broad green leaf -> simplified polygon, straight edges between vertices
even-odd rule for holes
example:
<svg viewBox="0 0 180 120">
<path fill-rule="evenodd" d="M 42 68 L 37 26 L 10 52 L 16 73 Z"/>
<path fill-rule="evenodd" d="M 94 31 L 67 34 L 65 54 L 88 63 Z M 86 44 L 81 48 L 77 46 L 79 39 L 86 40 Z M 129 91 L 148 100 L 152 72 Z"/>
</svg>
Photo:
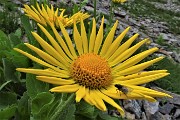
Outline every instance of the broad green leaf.
<svg viewBox="0 0 180 120">
<path fill-rule="evenodd" d="M 6 58 L 4 58 L 2 59 L 4 71 L 4 76 L 6 80 L 11 80 L 15 82 L 19 81 L 18 80 L 17 75 L 16 77 L 15 72 L 16 72 L 14 64 L 8 59 Z"/>
<path fill-rule="evenodd" d="M 108 114 L 109 113 L 100 111 L 98 116 L 97 119 L 100 120 L 124 120 L 122 118 L 118 117 L 116 117 L 108 115 Z"/>
<path fill-rule="evenodd" d="M 54 98 L 52 94 L 48 92 L 42 92 L 38 94 L 37 95 L 36 97 L 32 99 L 32 105 L 31 109 L 32 107 L 32 112 L 34 115 L 43 116 L 47 116 L 47 114 L 49 110 L 51 101 L 53 101 L 53 97 Z"/>
<path fill-rule="evenodd" d="M 4 32 L 0 30 L 0 50 L 7 50 L 11 48 L 11 44 L 7 36 Z"/>
<path fill-rule="evenodd" d="M 96 109 L 95 110 L 94 106 L 89 105 L 89 104 L 82 100 L 81 99 L 80 103 L 77 103 L 76 108 L 76 110 L 77 108 L 76 113 L 84 116 L 88 118 L 92 118 L 92 119 L 96 118 L 98 113 Z"/>
<path fill-rule="evenodd" d="M 13 47 L 23 42 L 22 41 L 18 36 L 17 36 L 13 33 L 9 34 L 8 36 L 12 46 Z"/>
<path fill-rule="evenodd" d="M 29 105 L 30 107 L 28 100 L 29 102 L 29 96 L 28 98 L 27 92 L 24 92 L 23 96 L 21 98 L 18 102 L 18 106 L 17 111 L 15 118 L 17 120 L 27 120 L 30 118 L 30 114 Z"/>
<path fill-rule="evenodd" d="M 25 30 L 27 36 L 30 43 L 33 43 L 34 39 L 34 38 L 31 33 L 32 30 L 33 32 L 33 29 L 31 25 L 28 17 L 26 16 L 22 16 L 21 19 L 21 21 Z"/>
<path fill-rule="evenodd" d="M 13 104 L 17 103 L 17 95 L 13 93 L 9 92 L 0 92 L 0 110 L 4 109 L 9 106 Z"/>
<path fill-rule="evenodd" d="M 5 120 L 9 119 L 14 116 L 17 108 L 18 107 L 14 104 L 10 106 L 5 108 L 6 109 L 1 110 L 0 113 L 0 120 Z"/>
<path fill-rule="evenodd" d="M 22 32 L 20 28 L 19 28 L 15 31 L 14 35 L 18 37 L 20 39 L 22 35 Z"/>
<path fill-rule="evenodd" d="M 0 86 L 0 91 L 9 83 L 13 81 L 10 80 L 8 81 L 7 81 Z"/>
<path fill-rule="evenodd" d="M 48 92 L 49 90 L 49 84 L 42 82 L 38 80 L 36 80 L 36 76 L 31 74 L 26 74 L 26 86 L 28 95 L 32 98 L 36 97 L 36 95 L 42 92 Z"/>
</svg>

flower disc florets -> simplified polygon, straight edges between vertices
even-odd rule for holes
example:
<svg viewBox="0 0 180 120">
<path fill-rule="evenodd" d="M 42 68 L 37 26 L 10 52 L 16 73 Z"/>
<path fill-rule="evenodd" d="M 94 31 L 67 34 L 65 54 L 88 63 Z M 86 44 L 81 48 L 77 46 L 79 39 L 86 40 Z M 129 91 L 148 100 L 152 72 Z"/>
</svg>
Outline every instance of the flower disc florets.
<svg viewBox="0 0 180 120">
<path fill-rule="evenodd" d="M 84 54 L 78 57 L 73 63 L 71 69 L 71 74 L 74 79 L 77 83 L 86 87 L 87 88 L 93 89 L 97 89 L 106 87 L 111 84 L 112 79 L 111 70 L 106 60 L 101 57 L 98 55 L 91 53 L 87 53 L 89 54 Z"/>
</svg>

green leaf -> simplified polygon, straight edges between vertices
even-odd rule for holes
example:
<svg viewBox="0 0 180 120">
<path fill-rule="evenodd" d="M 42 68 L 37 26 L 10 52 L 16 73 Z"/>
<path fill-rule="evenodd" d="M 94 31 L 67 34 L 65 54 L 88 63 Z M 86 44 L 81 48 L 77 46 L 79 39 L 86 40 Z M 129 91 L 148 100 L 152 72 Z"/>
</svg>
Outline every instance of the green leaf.
<svg viewBox="0 0 180 120">
<path fill-rule="evenodd" d="M 13 81 L 10 80 L 8 81 L 7 81 L 0 86 L 0 91 L 9 83 Z"/>
<path fill-rule="evenodd" d="M 14 116 L 17 108 L 17 106 L 13 104 L 13 105 L 10 106 L 0 111 L 0 119 L 2 120 L 6 119 L 4 120 L 9 119 Z"/>
<path fill-rule="evenodd" d="M 21 21 L 25 30 L 27 36 L 30 43 L 33 43 L 34 39 L 34 38 L 31 33 L 32 30 L 33 32 L 33 29 L 31 25 L 28 17 L 26 16 L 22 16 L 21 19 Z"/>
<path fill-rule="evenodd" d="M 6 80 L 11 80 L 15 82 L 19 81 L 18 80 L 17 75 L 16 77 L 15 72 L 16 72 L 14 64 L 8 59 L 7 58 L 3 58 L 2 60 L 4 69 L 4 76 Z"/>
<path fill-rule="evenodd" d="M 35 75 L 29 74 L 25 74 L 27 75 L 26 78 L 26 83 L 27 91 L 28 95 L 32 98 L 36 97 L 37 94 L 43 92 L 48 92 L 49 90 L 49 84 L 42 82 L 38 80 L 37 81 Z"/>
<path fill-rule="evenodd" d="M 7 108 L 6 107 L 11 105 L 17 103 L 17 95 L 13 93 L 9 92 L 0 92 L 0 110 Z"/>
<path fill-rule="evenodd" d="M 38 116 L 42 116 L 47 115 L 47 111 L 48 111 L 50 106 L 49 106 L 51 102 L 52 100 L 53 102 L 53 98 L 54 98 L 52 94 L 48 92 L 44 92 L 37 94 L 37 96 L 36 97 L 32 99 L 32 113 L 38 115 Z"/>
<path fill-rule="evenodd" d="M 19 28 L 15 31 L 14 35 L 18 37 L 20 40 L 22 33 L 22 32 L 20 28 Z"/>
<path fill-rule="evenodd" d="M 124 120 L 122 118 L 118 117 L 116 117 L 108 115 L 108 114 L 109 113 L 105 112 L 100 111 L 97 119 L 100 120 Z"/>
<path fill-rule="evenodd" d="M 30 66 L 30 62 L 29 58 L 28 58 L 25 56 L 13 50 L 10 52 L 12 61 L 15 67 L 18 68 L 18 67 L 21 68 L 26 68 Z"/>
<path fill-rule="evenodd" d="M 0 30 L 0 50 L 7 50 L 11 48 L 11 45 L 9 40 L 7 36 L 4 32 Z"/>
<path fill-rule="evenodd" d="M 28 120 L 30 117 L 29 102 L 28 103 L 29 99 L 29 95 L 28 97 L 27 92 L 24 92 L 23 96 L 21 98 L 18 102 L 18 107 L 17 112 L 15 118 L 17 120 Z"/>
<path fill-rule="evenodd" d="M 13 47 L 21 43 L 22 43 L 21 39 L 13 33 L 9 34 L 8 36 L 12 46 Z"/>
<path fill-rule="evenodd" d="M 98 113 L 94 107 L 95 106 L 92 106 L 84 101 L 82 100 L 81 99 L 80 103 L 77 103 L 76 108 L 77 109 L 76 112 L 78 114 L 85 116 L 85 117 L 93 119 L 97 117 Z"/>
</svg>

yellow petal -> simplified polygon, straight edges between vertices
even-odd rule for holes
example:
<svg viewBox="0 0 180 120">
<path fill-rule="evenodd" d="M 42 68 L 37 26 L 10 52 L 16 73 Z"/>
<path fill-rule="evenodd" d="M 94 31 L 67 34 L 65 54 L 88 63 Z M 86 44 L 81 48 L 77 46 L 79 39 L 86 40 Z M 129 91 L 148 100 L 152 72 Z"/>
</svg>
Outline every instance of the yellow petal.
<svg viewBox="0 0 180 120">
<path fill-rule="evenodd" d="M 94 46 L 94 52 L 96 55 L 99 51 L 99 49 L 101 45 L 103 38 L 103 33 L 104 29 L 103 28 L 104 20 L 104 16 L 103 16 L 100 28 L 99 29 L 98 34 L 97 34 Z"/>
<path fill-rule="evenodd" d="M 109 56 L 111 57 L 107 60 L 111 62 L 115 59 L 115 58 L 121 54 L 126 50 L 129 48 L 129 47 L 133 42 L 139 35 L 140 34 L 135 34 L 135 35 L 128 39 L 126 42 L 119 46 L 119 48 L 111 55 L 113 56 Z"/>
<path fill-rule="evenodd" d="M 60 62 L 65 63 L 67 62 L 55 49 L 40 37 L 37 33 L 33 32 L 32 33 L 32 34 L 40 44 L 46 51 L 47 52 L 55 58 L 59 60 Z M 66 68 L 64 67 L 64 69 L 68 69 Z"/>
<path fill-rule="evenodd" d="M 32 56 L 32 55 L 17 48 L 14 48 L 14 51 L 15 49 L 18 53 L 19 52 L 32 60 L 42 65 L 50 68 L 58 72 L 62 72 L 61 71 L 60 69 L 49 64 L 43 61 L 36 57 Z"/>
<path fill-rule="evenodd" d="M 88 43 L 87 36 L 84 24 L 83 20 L 81 18 L 81 37 L 83 45 L 84 53 L 87 53 L 88 51 Z"/>
<path fill-rule="evenodd" d="M 36 76 L 36 80 L 37 79 L 41 81 L 53 84 L 60 85 L 65 85 L 74 84 L 75 82 L 75 81 L 70 79 L 70 80 L 63 79 L 54 77 L 42 76 Z"/>
<path fill-rule="evenodd" d="M 128 31 L 129 31 L 130 27 L 126 28 L 113 42 L 109 48 L 105 56 L 103 57 L 107 59 L 115 52 L 119 45 L 122 40 Z"/>
<path fill-rule="evenodd" d="M 53 29 L 53 33 L 54 33 L 56 38 L 63 49 L 64 51 L 67 55 L 69 57 L 73 60 L 74 60 L 74 58 L 70 52 L 65 42 L 64 41 L 55 28 L 52 24 L 50 24 L 52 31 Z"/>
<path fill-rule="evenodd" d="M 166 76 L 170 74 L 168 73 L 158 73 L 160 74 L 156 74 L 142 77 L 138 78 L 136 78 L 128 80 L 122 81 L 124 84 L 140 85 L 143 84 L 156 80 Z"/>
<path fill-rule="evenodd" d="M 52 92 L 56 92 L 69 93 L 75 92 L 81 87 L 77 84 L 72 84 L 74 85 L 66 85 L 55 87 L 49 90 Z"/>
<path fill-rule="evenodd" d="M 82 55 L 83 53 L 82 42 L 83 38 L 82 40 L 81 37 L 78 31 L 75 20 L 74 22 L 74 31 L 73 35 L 76 46 L 77 52 L 78 50 L 79 55 Z"/>
<path fill-rule="evenodd" d="M 121 115 L 124 116 L 124 111 L 118 104 L 113 101 L 115 100 L 113 100 L 109 97 L 105 95 L 99 91 L 97 91 L 99 90 L 95 91 L 98 96 L 105 101 L 110 104 L 114 107 L 117 108 Z"/>
<path fill-rule="evenodd" d="M 131 74 L 136 73 L 143 70 L 153 64 L 163 59 L 163 57 L 159 57 L 157 58 L 156 58 L 152 60 L 139 64 L 126 69 L 118 72 L 115 74 L 122 75 L 127 75 Z"/>
<path fill-rule="evenodd" d="M 15 69 L 20 72 L 31 73 L 31 74 L 42 75 L 51 76 L 55 77 L 68 78 L 70 77 L 68 73 L 66 71 L 62 70 L 61 71 L 63 72 L 57 72 L 51 69 L 43 69 L 45 70 L 38 69 L 34 69 L 20 68 Z"/>
<path fill-rule="evenodd" d="M 96 103 L 95 106 L 99 109 L 103 111 L 106 111 L 107 110 L 105 105 L 102 99 L 103 98 L 101 98 L 97 95 L 95 91 L 97 90 L 90 90 L 90 96 L 95 102 Z"/>
<path fill-rule="evenodd" d="M 96 37 L 96 22 L 94 18 L 93 17 L 93 22 L 92 31 L 90 36 L 89 47 L 89 53 L 92 53 L 94 48 L 95 41 Z"/>
<path fill-rule="evenodd" d="M 119 81 L 119 80 L 122 81 L 131 79 L 138 78 L 151 75 L 162 73 L 167 73 L 167 70 L 154 70 L 152 71 L 142 71 L 138 73 L 133 74 L 125 76 L 119 76 L 118 74 L 114 74 L 113 77 L 115 78 L 115 82 L 116 80 Z"/>
<path fill-rule="evenodd" d="M 72 42 L 72 41 L 69 36 L 68 33 L 61 22 L 59 20 L 59 25 L 61 29 L 61 31 L 64 36 L 67 43 L 68 47 L 71 52 L 71 53 L 74 57 L 75 59 L 77 56 L 74 49 Z"/>
<path fill-rule="evenodd" d="M 108 49 L 110 46 L 114 37 L 115 32 L 118 24 L 118 19 L 116 22 L 107 36 L 102 47 L 100 54 L 102 56 L 106 55 L 105 54 L 108 50 Z"/>
<path fill-rule="evenodd" d="M 55 66 L 58 66 L 64 68 L 65 66 L 61 63 L 48 54 L 41 50 L 36 47 L 32 46 L 31 44 L 25 43 L 24 42 L 25 45 L 35 52 L 42 58 L 49 63 Z"/>
<path fill-rule="evenodd" d="M 86 92 L 84 97 L 82 98 L 91 105 L 95 105 L 96 103 L 90 96 L 90 90 L 89 89 L 85 89 L 85 93 Z"/>
<path fill-rule="evenodd" d="M 149 40 L 148 39 L 144 39 L 146 40 L 143 40 L 137 44 L 125 51 L 111 62 L 109 61 L 110 66 L 114 66 L 120 63 L 129 57 L 139 48 L 145 43 Z"/>
<path fill-rule="evenodd" d="M 86 90 L 85 86 L 80 86 L 79 90 L 76 92 L 76 102 L 80 102 L 80 101 L 85 95 L 86 94 L 85 90 L 86 92 L 85 88 Z"/>
<path fill-rule="evenodd" d="M 130 67 L 136 64 L 142 60 L 149 55 L 153 53 L 159 49 L 155 47 L 155 48 L 150 49 L 136 55 L 130 58 L 125 61 L 120 65 L 114 68 L 114 70 L 118 70 L 117 71 L 125 69 Z"/>
<path fill-rule="evenodd" d="M 44 32 L 45 35 L 46 35 L 46 37 L 48 38 L 52 45 L 53 45 L 53 47 L 56 49 L 57 52 L 59 53 L 63 58 L 65 58 L 64 62 L 66 62 L 65 64 L 67 64 L 68 65 L 69 63 L 72 63 L 72 60 L 70 60 L 55 40 L 50 34 L 42 25 L 38 24 L 39 27 L 40 27 L 40 29 Z M 68 62 L 65 61 L 68 61 Z M 70 62 L 68 63 L 68 62 Z"/>
</svg>

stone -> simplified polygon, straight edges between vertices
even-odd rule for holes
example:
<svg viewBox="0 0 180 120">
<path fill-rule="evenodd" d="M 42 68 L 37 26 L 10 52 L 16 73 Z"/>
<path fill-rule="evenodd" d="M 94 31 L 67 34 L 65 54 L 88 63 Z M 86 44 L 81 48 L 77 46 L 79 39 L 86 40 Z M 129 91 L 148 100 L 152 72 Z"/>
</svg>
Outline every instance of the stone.
<svg viewBox="0 0 180 120">
<path fill-rule="evenodd" d="M 161 112 L 157 112 L 151 115 L 147 116 L 148 120 L 166 120 L 166 119 L 163 114 L 159 113 Z"/>
<path fill-rule="evenodd" d="M 135 114 L 132 114 L 128 112 L 124 112 L 127 114 L 125 114 L 125 118 L 127 118 L 129 120 L 135 120 Z"/>
<path fill-rule="evenodd" d="M 179 118 L 180 118 L 180 109 L 176 109 L 176 110 L 173 116 L 174 119 Z"/>
<path fill-rule="evenodd" d="M 160 106 L 159 111 L 164 114 L 170 114 L 171 110 L 175 107 L 173 106 L 175 105 L 168 103 L 162 106 Z"/>
<path fill-rule="evenodd" d="M 147 120 L 147 118 L 145 112 L 142 112 L 141 119 L 142 120 Z"/>
<path fill-rule="evenodd" d="M 165 41 L 169 40 L 169 39 L 168 35 L 164 33 L 160 33 L 160 34 L 164 40 L 167 40 Z"/>
<path fill-rule="evenodd" d="M 134 114 L 135 114 L 135 116 L 138 120 L 141 116 L 141 112 L 142 114 L 141 108 L 136 100 L 124 100 L 123 102 L 124 108 L 125 110 Z"/>
<path fill-rule="evenodd" d="M 157 112 L 158 112 L 159 108 L 159 102 L 158 101 L 156 102 L 149 102 L 145 100 L 143 102 L 143 108 L 145 109 L 145 113 L 146 113 L 148 119 Z"/>
</svg>

